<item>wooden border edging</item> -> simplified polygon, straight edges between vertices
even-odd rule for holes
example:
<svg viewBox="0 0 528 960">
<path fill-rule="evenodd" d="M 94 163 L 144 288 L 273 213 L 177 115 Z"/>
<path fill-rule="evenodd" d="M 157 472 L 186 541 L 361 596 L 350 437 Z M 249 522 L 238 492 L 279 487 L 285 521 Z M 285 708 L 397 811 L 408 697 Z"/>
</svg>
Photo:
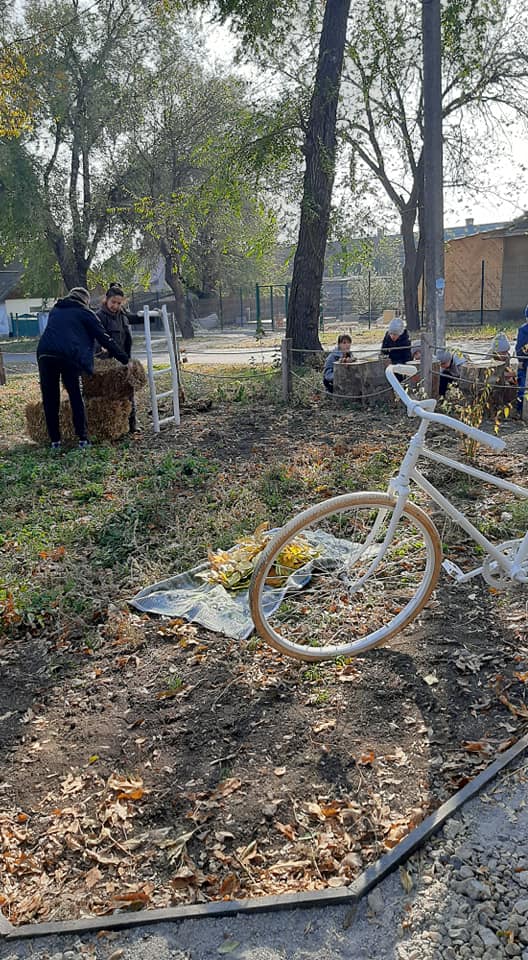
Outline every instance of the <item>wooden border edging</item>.
<svg viewBox="0 0 528 960">
<path fill-rule="evenodd" d="M 115 930 L 161 922 L 181 921 L 185 919 L 218 917 L 239 914 L 248 915 L 265 912 L 349 903 L 352 912 L 357 902 L 369 892 L 373 887 L 404 862 L 435 833 L 442 827 L 446 820 L 470 800 L 513 760 L 528 747 L 528 733 L 422 822 L 388 853 L 367 869 L 349 886 L 301 893 L 294 893 L 237 901 L 215 901 L 202 904 L 146 910 L 72 920 L 27 924 L 15 927 L 0 914 L 0 938 L 9 941 L 52 935 L 89 933 L 101 930 Z M 352 920 L 350 910 L 345 920 L 345 926 Z"/>
<path fill-rule="evenodd" d="M 0 939 L 6 937 L 14 931 L 15 929 L 11 923 L 5 918 L 0 909 Z"/>
</svg>

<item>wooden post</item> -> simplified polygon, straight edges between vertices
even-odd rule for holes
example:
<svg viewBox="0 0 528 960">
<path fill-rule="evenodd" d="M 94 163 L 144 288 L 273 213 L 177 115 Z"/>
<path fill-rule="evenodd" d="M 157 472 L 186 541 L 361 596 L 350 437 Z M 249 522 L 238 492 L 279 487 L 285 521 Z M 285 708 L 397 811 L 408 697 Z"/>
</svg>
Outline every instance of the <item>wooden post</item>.
<svg viewBox="0 0 528 960">
<path fill-rule="evenodd" d="M 432 335 L 432 331 L 427 327 L 423 327 L 421 333 L 421 353 L 420 366 L 423 376 L 425 392 L 430 397 L 434 396 L 433 389 L 433 363 L 434 349 L 444 348 L 444 344 L 433 344 Z"/>
<path fill-rule="evenodd" d="M 290 402 L 292 393 L 292 339 L 284 337 L 281 342 L 281 368 L 282 390 L 282 396 L 284 403 L 288 404 Z"/>
<path fill-rule="evenodd" d="M 1 348 L 0 350 L 0 385 L 6 385 L 7 381 L 3 358 Z"/>
</svg>

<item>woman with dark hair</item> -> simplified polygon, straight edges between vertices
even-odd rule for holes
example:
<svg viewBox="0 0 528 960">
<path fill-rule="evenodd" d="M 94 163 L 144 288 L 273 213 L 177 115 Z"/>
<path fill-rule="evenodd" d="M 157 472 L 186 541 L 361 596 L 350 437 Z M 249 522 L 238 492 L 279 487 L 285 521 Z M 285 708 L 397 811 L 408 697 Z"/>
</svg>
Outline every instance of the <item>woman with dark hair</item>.
<svg viewBox="0 0 528 960">
<path fill-rule="evenodd" d="M 96 314 L 102 325 L 108 333 L 130 360 L 132 348 L 132 336 L 129 321 L 129 316 L 124 306 L 125 296 L 122 286 L 113 282 L 109 287 Z M 135 401 L 133 391 L 130 396 L 132 407 L 129 419 L 129 430 L 132 434 L 138 430 Z"/>
<path fill-rule="evenodd" d="M 124 365 L 128 365 L 129 357 L 105 330 L 89 306 L 90 296 L 85 288 L 77 287 L 70 290 L 65 298 L 58 300 L 50 312 L 46 328 L 39 341 L 37 355 L 40 382 L 45 418 L 52 449 L 59 449 L 61 445 L 59 420 L 60 402 L 60 383 L 61 379 L 70 399 L 73 424 L 81 449 L 89 446 L 86 418 L 80 383 L 81 372 L 93 373 L 94 359 L 94 345 L 96 341 Z"/>
</svg>

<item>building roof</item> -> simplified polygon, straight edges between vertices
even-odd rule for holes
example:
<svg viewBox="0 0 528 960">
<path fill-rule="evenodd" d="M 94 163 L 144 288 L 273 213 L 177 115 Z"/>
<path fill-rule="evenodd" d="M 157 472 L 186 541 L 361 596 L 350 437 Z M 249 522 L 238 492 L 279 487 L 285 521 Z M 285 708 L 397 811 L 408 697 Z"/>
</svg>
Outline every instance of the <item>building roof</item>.
<svg viewBox="0 0 528 960">
<path fill-rule="evenodd" d="M 462 226 L 448 227 L 444 228 L 444 238 L 446 242 L 455 239 L 459 239 L 474 235 L 492 231 L 503 228 L 507 225 L 503 222 L 498 222 L 482 224 L 475 224 L 471 221 L 466 221 L 466 224 Z"/>
<path fill-rule="evenodd" d="M 495 224 L 483 225 L 477 228 L 474 232 L 485 238 L 496 239 L 528 235 L 528 213 L 526 213 L 510 222 Z M 472 234 L 455 235 L 457 236 L 446 237 L 446 239 L 462 239 Z"/>
</svg>

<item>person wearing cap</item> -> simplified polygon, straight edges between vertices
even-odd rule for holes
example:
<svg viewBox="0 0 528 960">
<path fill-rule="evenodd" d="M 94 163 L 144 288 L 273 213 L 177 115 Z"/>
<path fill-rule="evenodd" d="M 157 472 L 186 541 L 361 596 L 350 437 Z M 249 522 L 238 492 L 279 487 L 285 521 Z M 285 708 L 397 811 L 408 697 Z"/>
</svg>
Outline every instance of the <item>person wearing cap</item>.
<svg viewBox="0 0 528 960">
<path fill-rule="evenodd" d="M 486 357 L 507 361 L 510 359 L 510 343 L 507 336 L 504 332 L 500 332 L 494 337 Z"/>
<path fill-rule="evenodd" d="M 381 349 L 382 357 L 386 358 L 390 364 L 404 364 L 410 362 L 411 358 L 411 344 L 408 331 L 407 331 L 404 320 L 400 317 L 394 317 L 389 323 L 388 327 L 383 339 Z M 397 373 L 398 380 L 403 380 L 402 376 Z"/>
<path fill-rule="evenodd" d="M 130 360 L 132 349 L 132 335 L 129 320 L 129 315 L 125 309 L 125 296 L 123 288 L 118 283 L 112 283 L 107 290 L 101 304 L 100 308 L 96 311 L 96 315 L 107 332 L 112 338 L 127 355 Z M 132 392 L 131 399 L 132 407 L 129 419 L 129 430 L 132 434 L 138 430 L 135 400 Z M 101 355 L 103 351 L 99 349 L 95 355 Z"/>
<path fill-rule="evenodd" d="M 517 383 L 517 376 L 515 371 L 512 366 L 511 349 L 510 342 L 507 336 L 504 332 L 500 332 L 493 340 L 487 355 L 488 357 L 500 362 L 507 364 L 504 371 L 504 382 L 509 386 L 515 386 Z"/>
<path fill-rule="evenodd" d="M 50 312 L 47 325 L 38 343 L 37 356 L 40 384 L 45 418 L 52 449 L 60 449 L 61 441 L 59 421 L 61 380 L 70 400 L 73 424 L 81 448 L 89 446 L 85 411 L 80 382 L 81 373 L 93 373 L 94 361 L 94 345 L 96 341 L 125 366 L 129 363 L 129 357 L 105 330 L 90 307 L 90 294 L 85 288 L 77 287 L 71 289 L 65 298 L 59 299 Z"/>
<path fill-rule="evenodd" d="M 435 358 L 440 367 L 439 386 L 439 398 L 445 397 L 448 387 L 456 380 L 460 378 L 460 367 L 466 362 L 464 357 L 457 355 L 446 349 L 441 349 L 437 351 Z"/>
<path fill-rule="evenodd" d="M 518 413 L 522 414 L 523 404 L 526 388 L 526 381 L 528 365 L 528 304 L 524 310 L 525 319 L 525 323 L 520 326 L 518 330 L 515 351 L 518 362 L 518 373 L 517 377 L 519 390 L 517 396 L 517 409 Z"/>
</svg>

